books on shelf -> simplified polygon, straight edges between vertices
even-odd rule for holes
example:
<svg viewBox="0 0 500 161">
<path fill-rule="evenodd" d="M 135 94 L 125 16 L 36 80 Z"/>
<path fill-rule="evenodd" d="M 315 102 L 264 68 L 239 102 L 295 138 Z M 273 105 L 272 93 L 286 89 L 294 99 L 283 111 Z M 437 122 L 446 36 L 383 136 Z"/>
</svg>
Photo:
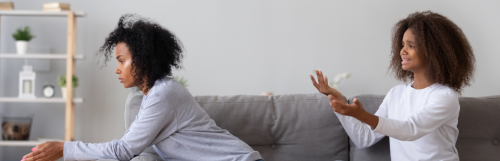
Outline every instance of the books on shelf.
<svg viewBox="0 0 500 161">
<path fill-rule="evenodd" d="M 66 3 L 52 2 L 54 3 L 45 3 L 43 6 L 43 10 L 46 11 L 66 11 L 70 10 L 70 4 Z"/>
<path fill-rule="evenodd" d="M 13 10 L 14 8 L 14 3 L 12 2 L 0 2 L 0 10 Z"/>
</svg>

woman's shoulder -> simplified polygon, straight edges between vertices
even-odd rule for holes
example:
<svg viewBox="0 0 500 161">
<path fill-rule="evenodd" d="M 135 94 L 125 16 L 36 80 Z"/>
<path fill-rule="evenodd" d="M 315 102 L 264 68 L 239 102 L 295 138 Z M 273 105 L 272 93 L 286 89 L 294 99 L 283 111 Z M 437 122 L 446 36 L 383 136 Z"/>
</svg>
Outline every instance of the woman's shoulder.
<svg viewBox="0 0 500 161">
<path fill-rule="evenodd" d="M 156 81 L 148 96 L 149 98 L 149 95 L 157 97 L 162 97 L 166 99 L 174 99 L 177 97 L 185 97 L 187 96 L 192 97 L 185 87 L 180 83 L 174 80 L 174 79 L 170 77 L 166 77 Z"/>
<path fill-rule="evenodd" d="M 436 83 L 436 84 L 433 85 L 433 93 L 432 91 L 431 96 L 438 97 L 444 97 L 452 99 L 458 99 L 459 95 L 458 93 L 449 87 L 448 86 Z"/>
</svg>

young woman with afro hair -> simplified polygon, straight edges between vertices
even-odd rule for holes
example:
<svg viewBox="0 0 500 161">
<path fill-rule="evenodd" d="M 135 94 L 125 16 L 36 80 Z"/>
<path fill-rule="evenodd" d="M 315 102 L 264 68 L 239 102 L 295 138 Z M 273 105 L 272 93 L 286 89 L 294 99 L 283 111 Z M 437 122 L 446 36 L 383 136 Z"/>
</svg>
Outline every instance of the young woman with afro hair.
<svg viewBox="0 0 500 161">
<path fill-rule="evenodd" d="M 119 80 L 125 88 L 138 87 L 144 94 L 139 113 L 134 121 L 121 139 L 103 143 L 61 142 L 47 142 L 39 145 L 23 159 L 29 161 L 34 160 L 38 161 L 55 160 L 64 156 L 64 160 L 86 160 L 107 159 L 130 160 L 151 146 L 165 160 L 198 161 L 202 160 L 233 161 L 250 161 L 263 160 L 259 153 L 253 150 L 250 146 L 217 125 L 199 105 L 188 91 L 180 83 L 169 77 L 172 73 L 172 68 L 181 68 L 182 48 L 179 41 L 172 33 L 158 24 L 135 15 L 127 14 L 121 17 L 115 30 L 111 32 L 97 54 L 104 57 L 106 63 L 115 57 L 118 63 L 115 73 L 119 75 Z"/>
<path fill-rule="evenodd" d="M 359 148 L 365 148 L 373 145 L 386 136 L 390 136 L 390 150 L 391 160 L 459 160 L 458 153 L 455 145 L 459 132 L 457 128 L 460 107 L 458 97 L 466 86 L 470 85 L 475 66 L 475 60 L 472 49 L 464 34 L 460 28 L 446 17 L 430 11 L 413 13 L 396 24 L 393 29 L 391 62 L 389 68 L 396 78 L 407 83 L 393 87 L 386 96 L 375 115 L 365 111 L 362 105 L 355 97 L 352 104 L 347 104 L 340 92 L 328 86 L 328 78 L 320 71 L 316 71 L 318 83 L 311 74 L 312 83 L 320 92 L 328 96 L 331 100 L 330 104 L 353 143 Z"/>
</svg>

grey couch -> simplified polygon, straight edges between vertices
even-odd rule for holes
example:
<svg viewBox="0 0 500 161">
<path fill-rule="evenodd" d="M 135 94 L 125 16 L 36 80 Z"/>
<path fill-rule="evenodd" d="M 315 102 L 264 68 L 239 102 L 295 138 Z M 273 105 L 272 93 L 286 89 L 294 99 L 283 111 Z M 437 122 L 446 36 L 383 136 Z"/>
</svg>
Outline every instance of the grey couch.
<svg viewBox="0 0 500 161">
<path fill-rule="evenodd" d="M 241 95 L 235 96 L 196 96 L 195 98 L 201 106 L 220 127 L 227 130 L 251 146 L 254 150 L 258 151 L 266 161 L 349 161 L 379 161 L 385 161 L 390 160 L 389 140 L 387 137 L 369 148 L 361 149 L 356 148 L 344 130 L 338 119 L 329 105 L 329 99 L 321 94 L 292 94 L 290 95 L 260 96 Z M 460 132 L 456 146 L 461 160 L 500 160 L 500 96 L 473 98 L 461 97 L 460 102 L 461 108 L 458 127 Z M 128 97 L 125 110 L 125 122 L 127 128 L 134 120 L 138 112 L 143 96 L 141 92 L 132 92 Z M 360 95 L 356 96 L 368 112 L 375 114 L 385 95 Z M 131 160 L 135 161 L 162 160 L 150 147 L 140 155 Z M 347 102 L 353 102 L 351 97 Z"/>
</svg>

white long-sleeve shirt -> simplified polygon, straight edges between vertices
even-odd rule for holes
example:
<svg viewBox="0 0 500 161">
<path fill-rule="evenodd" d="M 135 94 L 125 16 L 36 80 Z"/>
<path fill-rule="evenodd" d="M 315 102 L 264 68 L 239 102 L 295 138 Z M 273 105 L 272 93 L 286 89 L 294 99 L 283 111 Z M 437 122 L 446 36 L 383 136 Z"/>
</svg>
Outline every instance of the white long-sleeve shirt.
<svg viewBox="0 0 500 161">
<path fill-rule="evenodd" d="M 459 160 L 458 153 L 455 144 L 459 133 L 457 126 L 460 107 L 458 100 L 458 94 L 448 87 L 436 83 L 424 89 L 414 89 L 409 83 L 393 87 L 386 96 L 375 115 L 379 116 L 379 122 L 376 128 L 372 129 L 369 125 L 365 124 L 354 118 L 336 113 L 347 133 L 355 145 L 359 148 L 365 148 L 374 144 L 386 136 L 390 136 L 390 142 L 391 160 L 400 161 L 410 160 L 415 161 Z"/>
</svg>

